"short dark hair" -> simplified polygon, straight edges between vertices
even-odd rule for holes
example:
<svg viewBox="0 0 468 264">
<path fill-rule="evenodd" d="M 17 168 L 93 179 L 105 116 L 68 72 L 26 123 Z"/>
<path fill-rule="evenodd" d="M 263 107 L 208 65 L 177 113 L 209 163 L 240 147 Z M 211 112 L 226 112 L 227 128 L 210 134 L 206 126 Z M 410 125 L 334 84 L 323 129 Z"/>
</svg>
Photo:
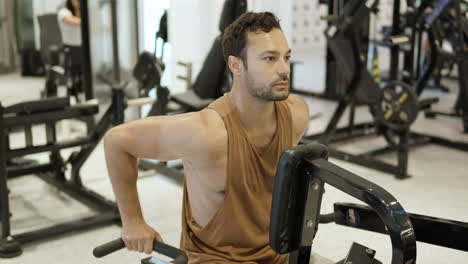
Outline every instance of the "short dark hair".
<svg viewBox="0 0 468 264">
<path fill-rule="evenodd" d="M 223 50 L 223 54 L 226 64 L 228 63 L 228 57 L 231 56 L 240 57 L 246 66 L 246 52 L 245 48 L 246 46 L 247 32 L 259 32 L 257 31 L 269 32 L 275 28 L 282 30 L 278 19 L 272 12 L 261 12 L 257 13 L 253 12 L 247 12 L 243 14 L 224 30 L 222 44 Z"/>
</svg>

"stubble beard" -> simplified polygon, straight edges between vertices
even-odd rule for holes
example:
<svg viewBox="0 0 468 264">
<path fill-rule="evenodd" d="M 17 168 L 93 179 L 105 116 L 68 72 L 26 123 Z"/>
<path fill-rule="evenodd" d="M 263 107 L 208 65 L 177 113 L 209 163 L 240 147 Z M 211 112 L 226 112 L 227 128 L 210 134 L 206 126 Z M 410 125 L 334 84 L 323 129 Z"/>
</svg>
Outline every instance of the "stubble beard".
<svg viewBox="0 0 468 264">
<path fill-rule="evenodd" d="M 287 88 L 286 89 L 286 93 L 276 93 L 273 91 L 274 87 L 274 84 L 280 81 L 280 80 L 275 81 L 273 84 L 257 84 L 254 80 L 249 72 L 247 72 L 246 78 L 246 82 L 247 89 L 250 95 L 256 98 L 266 101 L 282 101 L 287 99 L 289 95 L 289 83 Z M 286 77 L 281 80 L 288 80 L 288 77 Z"/>
</svg>

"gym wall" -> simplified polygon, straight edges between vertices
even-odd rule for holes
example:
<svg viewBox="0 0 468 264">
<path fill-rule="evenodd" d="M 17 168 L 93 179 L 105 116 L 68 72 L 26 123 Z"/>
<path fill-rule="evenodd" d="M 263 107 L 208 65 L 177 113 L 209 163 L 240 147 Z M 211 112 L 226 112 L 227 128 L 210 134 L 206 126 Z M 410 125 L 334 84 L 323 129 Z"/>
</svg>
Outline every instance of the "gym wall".
<svg viewBox="0 0 468 264">
<path fill-rule="evenodd" d="M 186 68 L 176 64 L 180 61 L 187 62 L 191 62 L 193 66 L 192 73 L 192 81 L 194 81 L 211 46 L 216 36 L 219 36 L 219 20 L 222 7 L 224 1 L 214 0 L 170 0 L 170 7 L 168 24 L 169 28 L 169 40 L 171 43 L 171 92 L 176 93 L 185 91 L 186 87 L 186 83 L 176 77 L 179 75 L 186 76 Z"/>
</svg>

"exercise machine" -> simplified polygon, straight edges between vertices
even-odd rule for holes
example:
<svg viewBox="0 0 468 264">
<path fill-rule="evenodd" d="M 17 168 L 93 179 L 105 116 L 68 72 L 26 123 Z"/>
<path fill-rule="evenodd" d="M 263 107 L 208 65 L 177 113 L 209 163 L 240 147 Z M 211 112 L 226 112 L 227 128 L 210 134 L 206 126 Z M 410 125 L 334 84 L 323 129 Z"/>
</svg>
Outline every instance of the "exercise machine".
<svg viewBox="0 0 468 264">
<path fill-rule="evenodd" d="M 184 264 L 188 263 L 188 258 L 184 252 L 176 248 L 166 244 L 159 242 L 155 240 L 153 244 L 153 251 L 171 258 L 174 261 L 167 262 L 155 257 L 149 257 L 141 260 L 141 264 L 166 264 L 170 263 L 179 264 Z M 105 256 L 118 250 L 125 248 L 125 244 L 121 238 L 119 238 L 114 240 L 97 247 L 93 250 L 93 254 L 96 258 L 100 258 Z"/>
<path fill-rule="evenodd" d="M 402 206 L 394 196 L 381 187 L 328 161 L 328 149 L 322 144 L 308 144 L 294 147 L 283 152 L 278 163 L 273 192 L 270 220 L 270 247 L 279 254 L 289 254 L 288 264 L 309 264 L 313 241 L 318 232 L 320 224 L 326 224 L 334 222 L 338 224 L 378 232 L 389 236 L 392 247 L 392 264 L 415 264 L 417 255 L 416 246 L 417 241 L 459 250 L 468 251 L 468 224 L 460 222 L 407 213 Z M 331 186 L 367 204 L 367 206 L 341 203 L 336 203 L 334 212 L 329 214 L 321 214 L 321 203 L 326 184 Z M 336 264 L 344 264 L 357 263 L 364 264 L 382 264 L 375 257 L 376 251 L 366 246 L 354 242 L 345 258 Z M 186 254 L 170 246 L 155 242 L 154 247 L 155 251 L 175 259 L 174 263 L 186 263 L 187 259 Z M 96 257 L 101 257 L 125 247 L 123 241 L 119 238 L 96 248 L 93 252 Z M 141 264 L 168 263 L 155 258 L 150 257 L 142 260 Z"/>
<path fill-rule="evenodd" d="M 335 223 L 361 229 L 379 232 L 388 235 L 391 241 L 392 249 L 392 264 L 403 263 L 407 264 L 416 263 L 416 245 L 417 241 L 464 251 L 468 251 L 468 223 L 454 221 L 407 213 L 397 199 L 381 187 L 327 161 L 328 154 L 327 149 L 324 145 L 316 144 L 298 146 L 287 150 L 282 155 L 278 165 L 273 194 L 270 231 L 270 245 L 278 254 L 290 253 L 289 264 L 298 263 L 308 264 L 313 242 L 320 224 Z M 367 206 L 341 203 L 335 205 L 334 213 L 328 214 L 320 214 L 322 196 L 324 192 L 325 183 L 363 202 Z M 349 263 L 372 264 L 383 263 L 375 258 L 375 250 L 357 243 L 353 243 L 346 257 L 338 263 Z"/>
<path fill-rule="evenodd" d="M 349 153 L 330 146 L 330 155 L 336 158 L 355 163 L 395 175 L 399 180 L 410 176 L 407 171 L 409 150 L 411 146 L 421 145 L 431 143 L 466 151 L 468 150 L 468 143 L 412 132 L 410 130 L 420 111 L 430 108 L 432 104 L 437 102 L 438 98 L 428 98 L 420 100 L 419 96 L 426 85 L 438 61 L 438 57 L 435 34 L 431 25 L 441 12 L 427 13 L 428 1 L 423 1 L 419 7 L 414 9 L 414 21 L 407 26 L 412 29 L 409 34 L 403 35 L 397 21 L 391 35 L 383 42 L 390 47 L 391 55 L 390 76 L 388 81 L 384 84 L 376 83 L 373 77 L 365 67 L 365 61 L 361 55 L 361 39 L 356 29 L 356 25 L 360 24 L 362 20 L 369 16 L 370 12 L 375 11 L 378 1 L 350 1 L 344 7 L 340 15 L 323 17 L 330 23 L 325 32 L 329 49 L 342 69 L 344 78 L 348 83 L 345 96 L 340 101 L 324 133 L 304 137 L 301 143 L 309 143 L 317 140 L 322 143 L 327 144 L 342 143 L 349 140 L 372 136 L 383 136 L 388 144 L 384 147 L 360 154 Z M 420 73 L 416 74 L 414 65 L 416 32 L 422 30 L 427 33 L 431 49 L 427 65 Z M 354 119 L 356 102 L 367 105 L 375 122 L 355 124 Z M 397 152 L 397 166 L 380 160 L 376 156 L 393 152 Z M 338 128 L 338 123 L 349 106 L 349 125 L 343 128 Z M 400 51 L 404 54 L 404 62 L 402 76 L 398 75 Z M 399 0 L 395 0 L 395 8 L 399 8 Z M 447 1 L 440 0 L 440 5 L 447 5 Z"/>
</svg>

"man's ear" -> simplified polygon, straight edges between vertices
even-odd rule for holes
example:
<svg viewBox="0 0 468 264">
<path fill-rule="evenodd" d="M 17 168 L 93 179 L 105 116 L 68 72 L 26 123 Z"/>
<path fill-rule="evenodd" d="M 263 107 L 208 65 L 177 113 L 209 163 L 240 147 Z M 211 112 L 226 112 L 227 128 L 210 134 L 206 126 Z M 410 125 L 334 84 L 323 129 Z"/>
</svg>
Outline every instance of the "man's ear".
<svg viewBox="0 0 468 264">
<path fill-rule="evenodd" d="M 231 55 L 231 56 L 228 57 L 228 66 L 233 75 L 239 75 L 242 71 L 243 66 L 241 58 L 237 57 Z"/>
</svg>

